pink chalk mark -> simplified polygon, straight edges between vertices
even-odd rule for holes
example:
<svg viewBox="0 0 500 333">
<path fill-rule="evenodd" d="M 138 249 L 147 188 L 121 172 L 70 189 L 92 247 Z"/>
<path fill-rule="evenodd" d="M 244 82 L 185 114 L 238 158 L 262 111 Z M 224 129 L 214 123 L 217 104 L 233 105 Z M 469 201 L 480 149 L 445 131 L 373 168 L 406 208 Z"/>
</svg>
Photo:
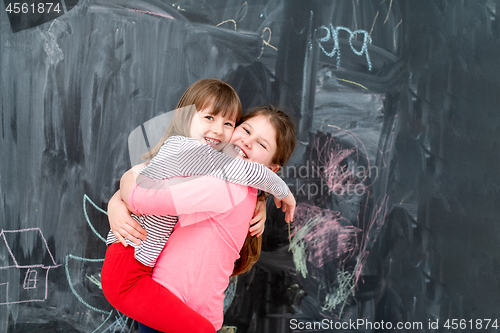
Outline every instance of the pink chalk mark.
<svg viewBox="0 0 500 333">
<path fill-rule="evenodd" d="M 16 301 L 8 302 L 7 298 L 5 303 L 0 301 L 0 305 L 9 304 L 30 303 L 28 302 L 46 301 L 48 294 L 48 274 L 50 269 L 58 267 L 62 265 L 57 265 L 48 246 L 43 234 L 39 228 L 27 228 L 29 229 L 9 230 L 1 230 L 0 235 L 1 235 L 11 257 L 15 264 L 14 266 L 8 266 L 0 267 L 0 269 L 15 268 L 25 268 L 32 269 L 30 268 L 40 267 L 48 270 L 45 272 L 45 295 L 44 299 L 33 299 L 21 301 Z M 19 265 L 9 245 L 5 236 L 8 233 L 15 233 L 30 232 L 34 231 L 39 233 L 45 245 L 46 250 L 51 258 L 53 265 L 46 266 L 42 264 L 26 265 Z M 8 283 L 6 283 L 6 293 L 7 291 L 6 297 L 8 297 Z M 27 276 L 25 276 L 25 284 Z"/>
<path fill-rule="evenodd" d="M 346 224 L 350 222 L 339 215 L 341 213 L 302 203 L 297 205 L 293 226 L 292 237 L 301 237 L 301 241 L 305 242 L 307 246 L 308 261 L 316 267 L 320 267 L 333 260 L 340 260 L 342 263 L 349 259 L 349 255 L 355 248 L 355 243 L 356 235 L 360 230 L 352 226 L 344 226 L 342 223 Z M 304 227 L 306 232 L 300 232 Z"/>
<path fill-rule="evenodd" d="M 367 248 L 370 241 L 370 235 L 374 229 L 372 240 L 374 244 L 379 237 L 380 232 L 381 228 L 385 221 L 387 216 L 388 197 L 386 194 L 375 206 L 369 222 L 367 228 L 363 227 L 363 237 L 361 241 L 360 248 L 360 253 L 358 259 L 358 263 L 355 270 L 355 282 L 356 284 L 361 275 L 363 266 L 369 254 Z"/>
</svg>

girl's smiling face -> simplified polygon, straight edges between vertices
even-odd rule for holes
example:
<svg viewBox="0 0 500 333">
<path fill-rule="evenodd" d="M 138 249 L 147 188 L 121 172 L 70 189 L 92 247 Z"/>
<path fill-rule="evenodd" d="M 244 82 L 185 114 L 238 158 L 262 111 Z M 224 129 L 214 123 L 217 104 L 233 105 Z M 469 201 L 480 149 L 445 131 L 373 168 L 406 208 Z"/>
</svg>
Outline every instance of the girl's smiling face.
<svg viewBox="0 0 500 333">
<path fill-rule="evenodd" d="M 190 130 L 190 136 L 201 142 L 209 145 L 220 152 L 223 149 L 229 141 L 234 131 L 235 121 L 229 115 L 223 116 L 221 111 L 216 115 L 212 114 L 213 105 L 210 106 L 195 113 L 191 121 Z"/>
<path fill-rule="evenodd" d="M 223 151 L 226 154 L 249 161 L 263 164 L 275 172 L 278 170 L 279 166 L 272 161 L 277 151 L 276 136 L 276 131 L 272 124 L 269 122 L 266 116 L 261 115 L 250 118 L 236 128 L 231 138 L 230 142 Z"/>
</svg>

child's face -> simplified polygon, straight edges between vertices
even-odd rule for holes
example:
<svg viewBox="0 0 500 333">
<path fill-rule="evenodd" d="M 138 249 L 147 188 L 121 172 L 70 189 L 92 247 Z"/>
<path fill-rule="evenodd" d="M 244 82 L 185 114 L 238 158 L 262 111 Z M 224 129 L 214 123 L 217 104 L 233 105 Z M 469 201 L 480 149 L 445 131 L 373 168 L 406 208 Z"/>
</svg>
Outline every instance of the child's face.
<svg viewBox="0 0 500 333">
<path fill-rule="evenodd" d="M 196 139 L 201 142 L 209 145 L 219 151 L 223 149 L 230 140 L 234 131 L 235 121 L 228 116 L 222 116 L 222 111 L 216 115 L 212 115 L 213 106 L 212 105 L 195 113 L 191 121 L 190 132 L 191 137 Z"/>
<path fill-rule="evenodd" d="M 224 150 L 223 152 L 231 156 L 244 159 L 248 161 L 260 163 L 271 168 L 273 171 L 279 167 L 276 164 L 272 163 L 272 159 L 277 150 L 276 137 L 276 131 L 266 117 L 261 115 L 249 119 L 240 125 L 235 129 L 229 145 Z"/>
</svg>

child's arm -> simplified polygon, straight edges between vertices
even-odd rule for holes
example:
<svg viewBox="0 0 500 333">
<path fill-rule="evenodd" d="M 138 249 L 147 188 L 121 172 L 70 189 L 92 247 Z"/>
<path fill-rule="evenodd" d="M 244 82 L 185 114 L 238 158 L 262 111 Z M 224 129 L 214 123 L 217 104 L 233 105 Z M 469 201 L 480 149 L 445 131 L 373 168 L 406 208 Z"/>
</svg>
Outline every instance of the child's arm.
<svg viewBox="0 0 500 333">
<path fill-rule="evenodd" d="M 120 190 L 118 190 L 109 201 L 107 210 L 107 214 L 111 230 L 115 236 L 125 247 L 128 246 L 124 238 L 128 239 L 138 245 L 140 245 L 140 240 L 146 240 L 146 232 L 138 223 L 138 222 L 131 217 L 128 207 L 121 199 L 120 194 Z"/>
<path fill-rule="evenodd" d="M 265 228 L 266 214 L 266 200 L 265 196 L 261 195 L 258 198 L 252 220 L 250 221 L 250 225 L 249 232 L 251 236 L 260 237 L 263 233 Z"/>
<path fill-rule="evenodd" d="M 207 175 L 228 181 L 240 185 L 250 186 L 272 194 L 280 200 L 287 197 L 290 193 L 287 185 L 282 179 L 264 165 L 233 158 L 223 153 L 218 152 L 208 145 L 201 143 L 194 139 L 177 136 L 167 139 L 165 143 L 161 148 L 159 153 L 151 160 L 151 164 L 143 170 L 143 174 L 154 179 L 166 179 L 176 177 L 184 177 L 198 175 Z"/>
<path fill-rule="evenodd" d="M 165 215 L 172 215 L 202 213 L 207 212 L 212 215 L 223 213 L 231 209 L 242 201 L 246 196 L 248 192 L 247 187 L 235 187 L 224 181 L 209 176 L 197 177 L 199 176 L 180 178 L 176 178 L 168 180 L 157 180 L 141 175 L 134 181 L 133 177 L 125 174 L 121 181 L 122 197 L 127 196 L 127 201 L 131 210 L 140 214 Z"/>
</svg>

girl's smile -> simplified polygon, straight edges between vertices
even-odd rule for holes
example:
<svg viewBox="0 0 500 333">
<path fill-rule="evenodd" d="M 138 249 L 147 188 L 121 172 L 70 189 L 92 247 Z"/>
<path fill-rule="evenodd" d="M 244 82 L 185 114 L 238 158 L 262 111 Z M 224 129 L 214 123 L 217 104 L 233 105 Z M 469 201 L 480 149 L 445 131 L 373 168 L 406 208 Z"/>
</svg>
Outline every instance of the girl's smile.
<svg viewBox="0 0 500 333">
<path fill-rule="evenodd" d="M 268 120 L 267 117 L 260 115 L 249 119 L 240 125 L 235 129 L 230 141 L 230 144 L 222 151 L 225 153 L 236 158 L 241 158 L 253 162 L 261 163 L 272 168 L 277 168 L 278 166 L 272 162 L 277 150 L 276 137 L 276 131 L 273 126 Z"/>
</svg>

